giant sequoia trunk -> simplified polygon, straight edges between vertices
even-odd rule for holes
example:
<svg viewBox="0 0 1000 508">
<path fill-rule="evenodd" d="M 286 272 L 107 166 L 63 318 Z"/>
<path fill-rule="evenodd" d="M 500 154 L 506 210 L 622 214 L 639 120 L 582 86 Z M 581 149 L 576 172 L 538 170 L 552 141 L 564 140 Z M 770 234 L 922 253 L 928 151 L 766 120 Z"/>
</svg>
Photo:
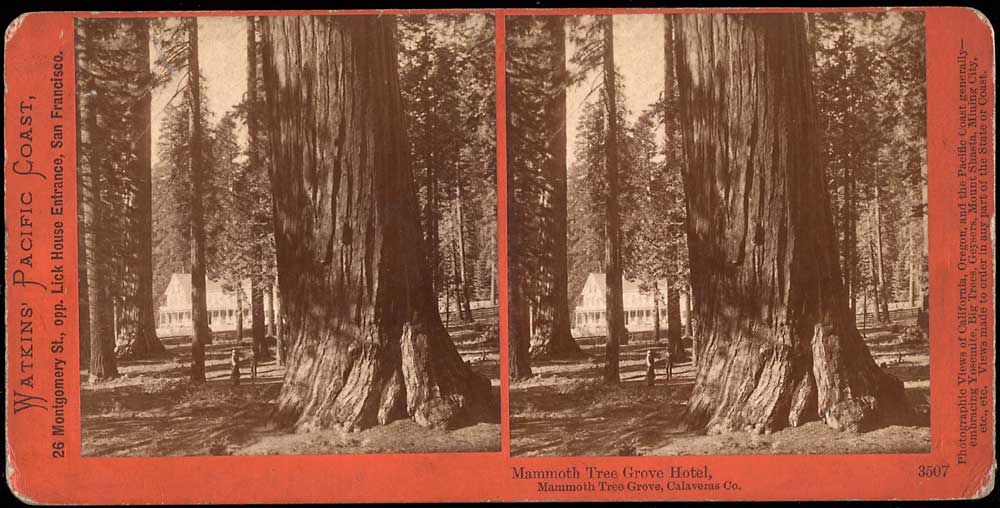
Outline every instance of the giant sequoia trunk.
<svg viewBox="0 0 1000 508">
<path fill-rule="evenodd" d="M 276 243 L 280 290 L 288 319 L 289 358 L 276 415 L 278 422 L 302 428 L 330 427 L 363 428 L 410 416 L 423 426 L 452 427 L 496 416 L 489 380 L 475 373 L 462 359 L 443 326 L 438 312 L 420 226 L 417 199 L 407 151 L 397 71 L 393 16 L 299 16 L 263 18 L 263 53 L 268 132 L 272 151 L 271 183 L 274 196 Z"/>
<path fill-rule="evenodd" d="M 561 16 L 546 16 L 540 18 L 552 50 L 547 52 L 550 85 L 544 105 L 543 135 L 546 142 L 547 156 L 542 166 L 542 181 L 544 182 L 548 205 L 543 211 L 545 222 L 539 244 L 544 253 L 539 257 L 537 271 L 533 274 L 538 293 L 533 321 L 531 351 L 534 356 L 560 357 L 580 354 L 580 349 L 570 332 L 571 325 L 568 296 L 568 229 L 567 206 L 566 113 L 565 18 Z"/>
<path fill-rule="evenodd" d="M 148 20 L 128 20 L 126 25 L 127 45 L 131 57 L 126 60 L 130 74 L 140 78 L 132 84 L 135 104 L 130 108 L 126 121 L 133 137 L 132 150 L 129 156 L 128 177 L 132 184 L 130 191 L 131 213 L 126 220 L 121 279 L 118 283 L 119 288 L 116 351 L 119 358 L 137 358 L 164 351 L 164 346 L 157 337 L 154 310 L 152 249 L 153 245 L 151 155 L 151 77 L 149 73 L 150 56 Z"/>
<path fill-rule="evenodd" d="M 205 170 L 203 147 L 203 132 L 201 104 L 198 35 L 198 25 L 197 18 L 188 19 L 188 62 L 189 136 L 191 194 L 190 199 L 190 234 L 192 325 L 192 366 L 190 376 L 191 381 L 196 383 L 205 382 L 205 347 L 211 340 L 211 332 L 209 328 L 207 308 L 205 251 L 206 239 L 203 206 Z"/>
<path fill-rule="evenodd" d="M 616 110 L 616 71 L 614 61 L 613 37 L 613 17 L 609 15 L 603 18 L 604 55 L 603 60 L 604 97 L 606 106 L 607 129 L 604 148 L 607 189 L 606 200 L 605 247 L 606 301 L 607 329 L 604 380 L 608 383 L 619 383 L 619 345 L 627 341 L 627 333 L 624 320 L 622 276 L 621 238 L 619 210 L 618 151 L 617 144 L 618 130 Z"/>
<path fill-rule="evenodd" d="M 680 15 L 677 56 L 685 151 L 687 159 L 688 236 L 692 282 L 700 346 L 695 385 L 689 404 L 689 422 L 715 432 L 743 429 L 764 432 L 820 418 L 834 428 L 860 430 L 897 419 L 908 412 L 902 383 L 877 367 L 855 327 L 843 287 L 826 181 L 815 155 L 817 144 L 804 19 L 794 15 L 700 15 Z"/>
</svg>

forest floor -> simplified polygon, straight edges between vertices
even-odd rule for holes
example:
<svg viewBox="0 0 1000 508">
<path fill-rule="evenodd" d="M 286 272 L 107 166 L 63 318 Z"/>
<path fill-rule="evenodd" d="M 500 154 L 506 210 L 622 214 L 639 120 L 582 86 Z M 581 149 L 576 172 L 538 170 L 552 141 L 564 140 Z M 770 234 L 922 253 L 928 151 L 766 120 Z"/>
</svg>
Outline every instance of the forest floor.
<svg viewBox="0 0 1000 508">
<path fill-rule="evenodd" d="M 199 455 L 425 453 L 500 451 L 500 420 L 447 431 L 423 428 L 410 419 L 358 432 L 345 432 L 339 429 L 300 433 L 274 428 L 269 420 L 280 390 L 284 369 L 272 359 L 259 364 L 257 379 L 249 379 L 248 353 L 251 341 L 247 336 L 238 344 L 235 333 L 216 333 L 212 344 L 206 348 L 206 383 L 194 386 L 188 381 L 190 366 L 190 337 L 162 338 L 166 352 L 151 358 L 133 361 L 120 361 L 118 367 L 121 376 L 111 381 L 94 384 L 87 382 L 88 371 L 81 372 L 82 456 L 176 456 Z M 490 378 L 499 408 L 499 350 L 497 344 L 486 344 L 480 333 L 466 327 L 452 327 L 450 332 L 460 352 L 474 370 Z M 244 362 L 239 386 L 233 386 L 230 379 L 229 353 L 235 346 L 241 349 Z"/>
<path fill-rule="evenodd" d="M 634 338 L 620 350 L 621 384 L 607 387 L 602 381 L 604 350 L 604 336 L 577 339 L 585 354 L 584 358 L 532 362 L 533 377 L 512 383 L 510 391 L 511 432 L 511 454 L 517 456 L 673 455 L 816 454 L 872 453 L 924 453 L 930 451 L 929 398 L 929 352 L 927 339 L 909 340 L 905 336 L 884 330 L 866 330 L 866 341 L 876 361 L 902 380 L 917 416 L 907 425 L 895 425 L 860 434 L 847 434 L 833 430 L 819 421 L 765 435 L 735 433 L 710 436 L 685 429 L 682 420 L 693 385 L 693 368 L 690 362 L 675 364 L 671 381 L 665 380 L 662 366 L 658 367 L 655 386 L 647 387 L 645 377 L 645 352 L 656 345 L 651 339 Z"/>
</svg>

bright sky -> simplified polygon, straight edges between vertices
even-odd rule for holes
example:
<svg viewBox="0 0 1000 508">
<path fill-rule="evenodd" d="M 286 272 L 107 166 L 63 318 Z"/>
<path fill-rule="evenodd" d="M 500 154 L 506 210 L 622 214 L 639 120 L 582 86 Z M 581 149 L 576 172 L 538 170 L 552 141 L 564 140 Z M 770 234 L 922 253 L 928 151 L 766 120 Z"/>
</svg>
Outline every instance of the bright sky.
<svg viewBox="0 0 1000 508">
<path fill-rule="evenodd" d="M 630 115 L 628 120 L 633 121 L 651 104 L 656 102 L 663 89 L 664 70 L 663 45 L 663 16 L 655 14 L 640 14 L 636 15 L 617 15 L 613 16 L 614 28 L 615 62 L 623 79 L 625 103 Z M 568 161 L 571 166 L 575 162 L 574 147 L 577 129 L 585 103 L 600 100 L 600 96 L 593 94 L 587 97 L 596 80 L 602 79 L 598 68 L 576 86 L 570 89 L 567 95 L 567 121 Z M 572 57 L 573 45 L 567 41 L 567 60 Z"/>
<path fill-rule="evenodd" d="M 246 90 L 247 69 L 246 36 L 246 17 L 217 17 L 198 17 L 199 39 L 199 54 L 201 77 L 204 81 L 206 101 L 213 116 L 209 119 L 210 126 L 242 100 Z M 165 117 L 164 108 L 174 95 L 180 82 L 177 78 L 154 91 L 152 99 L 152 120 L 153 151 L 152 158 L 154 166 L 158 161 L 158 141 L 162 132 L 161 125 Z M 152 57 L 154 61 L 158 56 L 154 44 Z M 174 100 L 176 102 L 184 99 L 179 94 Z M 246 144 L 241 132 L 240 143 Z"/>
<path fill-rule="evenodd" d="M 615 37 L 615 61 L 623 78 L 624 94 L 631 121 L 658 99 L 663 87 L 663 31 L 662 16 L 652 14 L 614 15 Z M 210 17 L 199 17 L 199 55 L 207 102 L 212 115 L 209 121 L 213 124 L 224 114 L 241 101 L 246 91 L 246 21 L 244 17 Z M 601 76 L 598 69 L 576 86 L 569 90 L 567 107 L 568 161 L 572 164 L 575 160 L 573 146 L 580 117 L 585 101 L 600 100 L 599 96 L 593 94 L 587 99 L 587 93 Z M 153 92 L 153 164 L 158 162 L 157 154 L 165 106 L 177 90 L 178 80 L 174 80 Z M 567 43 L 567 58 L 572 57 L 573 45 Z M 158 55 L 154 46 L 153 60 Z M 245 143 L 241 131 L 240 142 Z M 173 101 L 183 100 L 179 95 Z"/>
</svg>

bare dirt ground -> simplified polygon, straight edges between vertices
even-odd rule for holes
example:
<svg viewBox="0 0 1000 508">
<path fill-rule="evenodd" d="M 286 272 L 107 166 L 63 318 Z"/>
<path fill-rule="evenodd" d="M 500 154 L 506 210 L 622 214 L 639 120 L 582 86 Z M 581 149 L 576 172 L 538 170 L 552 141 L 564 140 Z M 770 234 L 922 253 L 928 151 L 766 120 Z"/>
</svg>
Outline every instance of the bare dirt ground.
<svg viewBox="0 0 1000 508">
<path fill-rule="evenodd" d="M 662 367 L 658 368 L 655 386 L 647 387 L 645 379 L 645 351 L 656 346 L 651 339 L 634 338 L 621 349 L 621 382 L 617 387 L 602 384 L 604 337 L 577 339 L 586 356 L 579 359 L 535 362 L 532 366 L 534 377 L 510 384 L 511 452 L 514 456 L 691 455 L 894 453 L 922 453 L 930 450 L 929 405 L 929 367 L 928 344 L 926 340 L 909 340 L 904 336 L 886 331 L 865 331 L 867 342 L 875 360 L 904 382 L 907 394 L 917 413 L 911 425 L 886 427 L 862 434 L 846 434 L 831 429 L 821 422 L 812 422 L 797 428 L 789 428 L 767 435 L 754 435 L 739 433 L 709 436 L 685 428 L 682 420 L 693 385 L 693 368 L 690 362 L 675 364 L 673 378 L 666 382 Z"/>
<path fill-rule="evenodd" d="M 81 374 L 82 436 L 82 455 L 87 456 L 171 456 L 204 455 L 417 453 L 500 451 L 499 414 L 496 421 L 447 431 L 423 428 L 411 420 L 395 422 L 387 426 L 349 433 L 338 429 L 307 433 L 297 433 L 272 427 L 270 419 L 285 370 L 272 359 L 258 365 L 257 379 L 249 379 L 249 337 L 237 344 L 235 333 L 216 333 L 213 343 L 206 348 L 206 384 L 192 385 L 188 380 L 190 365 L 190 338 L 186 336 L 161 339 L 168 351 L 153 358 L 118 363 L 121 377 L 109 382 L 89 384 L 86 369 Z M 464 358 L 475 370 L 491 379 L 499 408 L 499 345 L 485 343 L 476 331 L 455 327 L 450 332 Z M 239 346 L 244 362 L 239 386 L 233 386 L 230 379 L 230 350 Z"/>
</svg>

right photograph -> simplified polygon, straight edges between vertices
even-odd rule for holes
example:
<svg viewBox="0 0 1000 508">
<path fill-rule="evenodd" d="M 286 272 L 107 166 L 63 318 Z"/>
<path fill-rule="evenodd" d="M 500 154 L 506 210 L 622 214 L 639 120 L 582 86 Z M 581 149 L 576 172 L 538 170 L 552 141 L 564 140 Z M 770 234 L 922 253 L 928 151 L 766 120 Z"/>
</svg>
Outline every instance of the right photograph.
<svg viewBox="0 0 1000 508">
<path fill-rule="evenodd" d="M 511 455 L 520 456 L 821 454 L 926 453 L 930 452 L 925 31 L 922 12 L 881 10 L 876 12 L 554 15 L 506 16 L 506 111 L 509 305 L 508 325 Z"/>
</svg>

